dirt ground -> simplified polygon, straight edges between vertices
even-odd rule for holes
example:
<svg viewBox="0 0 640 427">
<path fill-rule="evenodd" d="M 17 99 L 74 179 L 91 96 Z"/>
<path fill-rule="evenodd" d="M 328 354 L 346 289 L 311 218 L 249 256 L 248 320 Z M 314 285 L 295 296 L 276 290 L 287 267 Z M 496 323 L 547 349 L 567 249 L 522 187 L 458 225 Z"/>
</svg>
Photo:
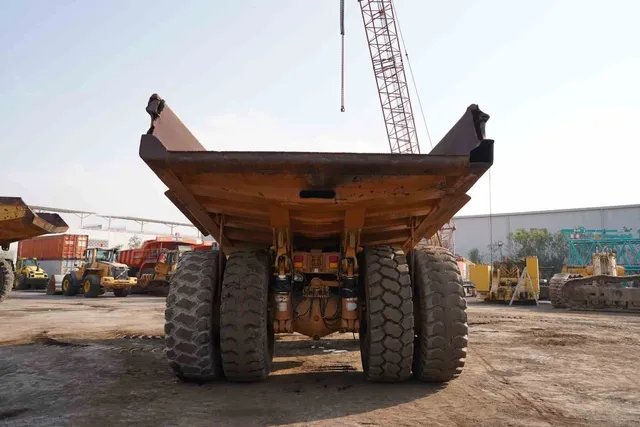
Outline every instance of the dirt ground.
<svg viewBox="0 0 640 427">
<path fill-rule="evenodd" d="M 164 298 L 140 296 L 116 298 L 109 295 L 93 300 L 14 291 L 0 307 L 0 426 L 94 426 L 117 425 L 156 426 L 259 426 L 272 425 L 329 426 L 625 426 L 640 425 L 640 316 L 574 312 L 552 309 L 547 303 L 537 307 L 504 307 L 469 301 L 470 351 L 463 375 L 444 387 L 412 382 L 397 384 L 371 384 L 362 379 L 357 339 L 348 333 L 313 342 L 296 335 L 278 337 L 272 375 L 264 383 L 240 384 L 220 382 L 204 385 L 178 383 L 164 361 L 162 335 Z"/>
</svg>

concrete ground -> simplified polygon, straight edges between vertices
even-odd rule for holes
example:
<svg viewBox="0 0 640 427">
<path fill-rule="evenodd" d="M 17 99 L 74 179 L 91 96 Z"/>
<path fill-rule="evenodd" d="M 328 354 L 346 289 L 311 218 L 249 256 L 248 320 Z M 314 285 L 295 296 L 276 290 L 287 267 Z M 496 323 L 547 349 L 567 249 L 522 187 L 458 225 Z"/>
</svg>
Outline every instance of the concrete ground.
<svg viewBox="0 0 640 427">
<path fill-rule="evenodd" d="M 108 294 L 92 301 L 81 297 L 46 296 L 40 293 L 13 292 L 0 306 L 0 426 L 100 426 L 111 425 L 161 426 L 262 426 L 266 425 L 335 426 L 623 426 L 640 425 L 640 316 L 574 312 L 552 309 L 547 303 L 539 307 L 505 307 L 469 301 L 470 340 L 468 361 L 461 377 L 442 387 L 410 381 L 402 384 L 371 384 L 362 379 L 358 342 L 352 335 L 336 335 L 314 342 L 295 335 L 278 337 L 272 375 L 264 383 L 242 384 L 218 382 L 200 386 L 178 382 L 164 361 L 162 338 L 164 298 L 140 296 L 116 298 Z"/>
</svg>

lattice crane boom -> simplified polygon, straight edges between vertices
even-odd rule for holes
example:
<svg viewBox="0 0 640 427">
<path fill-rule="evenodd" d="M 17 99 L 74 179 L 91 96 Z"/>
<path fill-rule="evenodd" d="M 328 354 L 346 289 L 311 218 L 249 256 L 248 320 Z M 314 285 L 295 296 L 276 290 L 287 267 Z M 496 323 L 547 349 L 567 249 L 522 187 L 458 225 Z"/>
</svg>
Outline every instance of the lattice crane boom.
<svg viewBox="0 0 640 427">
<path fill-rule="evenodd" d="M 391 152 L 399 154 L 419 154 L 420 150 L 409 92 L 400 45 L 398 26 L 393 7 L 392 0 L 359 0 L 364 25 L 380 100 Z"/>
</svg>

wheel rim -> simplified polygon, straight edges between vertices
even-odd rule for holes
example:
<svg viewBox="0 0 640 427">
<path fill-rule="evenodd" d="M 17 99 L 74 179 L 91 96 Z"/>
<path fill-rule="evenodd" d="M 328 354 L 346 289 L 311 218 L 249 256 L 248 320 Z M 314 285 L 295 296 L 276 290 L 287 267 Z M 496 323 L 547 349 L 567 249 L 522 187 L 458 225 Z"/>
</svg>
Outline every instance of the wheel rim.
<svg viewBox="0 0 640 427">
<path fill-rule="evenodd" d="M 88 293 L 90 290 L 91 286 L 91 282 L 87 279 L 84 283 L 83 285 L 83 289 L 85 293 Z"/>
<path fill-rule="evenodd" d="M 69 282 L 68 279 L 65 279 L 63 282 L 62 287 L 63 291 L 67 291 L 69 286 Z"/>
</svg>

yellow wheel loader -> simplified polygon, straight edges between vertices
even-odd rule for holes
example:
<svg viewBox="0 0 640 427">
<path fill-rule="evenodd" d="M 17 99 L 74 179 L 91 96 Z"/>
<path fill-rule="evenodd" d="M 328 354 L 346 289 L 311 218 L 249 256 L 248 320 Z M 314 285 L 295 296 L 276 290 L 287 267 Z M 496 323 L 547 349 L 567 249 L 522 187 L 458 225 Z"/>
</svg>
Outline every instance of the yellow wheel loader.
<svg viewBox="0 0 640 427">
<path fill-rule="evenodd" d="M 108 291 L 112 291 L 116 297 L 126 297 L 129 293 L 130 288 L 137 284 L 137 278 L 128 276 L 128 266 L 117 262 L 118 256 L 118 249 L 88 248 L 85 252 L 85 256 L 84 263 L 75 270 L 65 275 L 62 284 L 62 293 L 66 296 L 73 296 L 81 293 L 88 298 L 94 298 Z"/>
<path fill-rule="evenodd" d="M 15 277 L 14 288 L 18 290 L 33 289 L 44 289 L 49 281 L 49 278 L 47 274 L 40 266 L 36 258 L 18 258 L 15 267 Z"/>
<path fill-rule="evenodd" d="M 58 233 L 63 233 L 68 230 L 68 226 L 58 214 L 44 213 L 35 214 L 19 197 L 0 197 L 0 248 L 4 251 L 8 251 L 11 243 L 47 234 Z M 16 274 L 12 259 L 0 254 L 0 303 L 7 297 L 14 285 Z"/>
</svg>

